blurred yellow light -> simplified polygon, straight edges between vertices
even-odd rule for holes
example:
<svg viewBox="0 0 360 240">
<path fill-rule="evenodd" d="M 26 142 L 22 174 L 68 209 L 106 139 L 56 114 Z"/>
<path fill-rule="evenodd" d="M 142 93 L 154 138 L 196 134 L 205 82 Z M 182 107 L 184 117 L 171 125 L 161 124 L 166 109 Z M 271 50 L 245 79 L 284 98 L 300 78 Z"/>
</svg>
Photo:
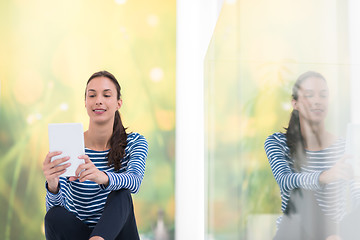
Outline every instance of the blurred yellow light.
<svg viewBox="0 0 360 240">
<path fill-rule="evenodd" d="M 115 0 L 116 3 L 121 5 L 126 3 L 128 1 L 126 0 Z"/>
<path fill-rule="evenodd" d="M 159 19 L 157 15 L 152 14 L 148 16 L 147 19 L 147 23 L 152 27 L 154 27 L 158 25 L 159 21 Z"/>
<path fill-rule="evenodd" d="M 45 229 L 44 224 L 41 224 L 41 231 L 44 236 L 45 234 Z"/>
<path fill-rule="evenodd" d="M 35 121 L 43 119 L 42 118 L 42 114 L 38 113 L 34 114 L 32 114 L 27 117 L 26 120 L 29 125 L 33 124 Z"/>
<path fill-rule="evenodd" d="M 292 108 L 290 101 L 289 103 L 282 103 L 282 109 L 287 110 L 285 111 L 290 111 Z"/>
<path fill-rule="evenodd" d="M 150 79 L 155 82 L 158 82 L 162 80 L 164 76 L 164 72 L 163 72 L 162 68 L 156 67 L 154 68 L 152 68 L 149 75 L 150 75 Z"/>
<path fill-rule="evenodd" d="M 67 111 L 69 106 L 68 105 L 67 103 L 63 103 L 60 105 L 60 109 L 63 111 Z"/>
</svg>

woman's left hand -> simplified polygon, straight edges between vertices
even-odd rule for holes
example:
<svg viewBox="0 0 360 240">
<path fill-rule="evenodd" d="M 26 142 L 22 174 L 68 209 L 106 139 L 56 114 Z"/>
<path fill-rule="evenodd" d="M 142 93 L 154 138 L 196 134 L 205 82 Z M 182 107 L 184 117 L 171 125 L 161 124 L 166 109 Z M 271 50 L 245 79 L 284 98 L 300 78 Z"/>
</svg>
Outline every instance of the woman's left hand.
<svg viewBox="0 0 360 240">
<path fill-rule="evenodd" d="M 352 179 L 353 177 L 353 170 L 352 166 L 348 163 L 345 161 L 351 157 L 347 155 L 345 155 L 333 166 L 329 169 L 324 171 L 320 174 L 319 179 L 320 183 L 325 184 L 331 183 L 335 181 L 341 180 L 345 180 L 347 181 Z"/>
<path fill-rule="evenodd" d="M 107 174 L 97 168 L 87 155 L 82 155 L 77 158 L 82 159 L 84 159 L 85 163 L 80 165 L 77 169 L 75 173 L 77 177 L 70 177 L 69 180 L 72 181 L 79 179 L 80 182 L 85 182 L 83 181 L 89 180 L 97 183 L 98 184 L 102 184 L 106 186 L 108 185 L 109 180 Z"/>
</svg>

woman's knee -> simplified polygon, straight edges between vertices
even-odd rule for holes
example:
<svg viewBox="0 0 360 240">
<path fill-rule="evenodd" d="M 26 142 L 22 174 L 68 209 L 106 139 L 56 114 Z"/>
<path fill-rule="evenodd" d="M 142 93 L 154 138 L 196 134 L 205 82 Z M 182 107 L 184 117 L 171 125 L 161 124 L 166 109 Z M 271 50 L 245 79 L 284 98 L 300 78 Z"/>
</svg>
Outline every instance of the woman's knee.
<svg viewBox="0 0 360 240">
<path fill-rule="evenodd" d="M 46 239 L 54 239 L 58 238 L 56 237 L 58 233 L 57 232 L 62 224 L 60 223 L 59 225 L 59 219 L 62 219 L 62 217 L 67 210 L 60 206 L 55 206 L 48 210 L 46 214 L 44 219 L 44 223 Z"/>
<path fill-rule="evenodd" d="M 108 195 L 116 195 L 127 196 L 131 196 L 130 190 L 126 189 L 122 189 L 114 191 L 113 191 Z"/>
<path fill-rule="evenodd" d="M 122 189 L 120 190 L 114 191 L 109 194 L 105 205 L 105 210 L 108 210 L 117 212 L 119 211 L 124 213 L 128 213 L 128 211 L 133 211 L 133 203 L 130 191 L 127 189 Z"/>
<path fill-rule="evenodd" d="M 72 213 L 67 210 L 63 207 L 57 206 L 48 210 L 45 216 L 45 234 L 47 239 L 88 239 L 91 232 L 91 229 L 84 223 L 79 219 Z"/>
<path fill-rule="evenodd" d="M 112 191 L 108 196 L 108 201 L 110 201 L 114 199 L 117 201 L 121 200 L 122 201 L 127 201 L 132 204 L 132 199 L 130 191 L 127 189 L 119 189 L 121 190 Z"/>
<path fill-rule="evenodd" d="M 64 208 L 60 206 L 57 206 L 50 208 L 47 212 L 45 216 L 45 223 L 48 224 L 58 220 L 60 215 L 65 214 L 67 210 Z"/>
</svg>

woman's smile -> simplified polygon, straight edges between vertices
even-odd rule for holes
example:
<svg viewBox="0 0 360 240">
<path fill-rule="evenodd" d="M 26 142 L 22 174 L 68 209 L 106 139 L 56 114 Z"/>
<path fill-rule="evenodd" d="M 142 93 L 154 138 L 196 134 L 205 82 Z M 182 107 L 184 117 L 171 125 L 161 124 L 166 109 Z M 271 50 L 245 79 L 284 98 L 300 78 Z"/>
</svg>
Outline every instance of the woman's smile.
<svg viewBox="0 0 360 240">
<path fill-rule="evenodd" d="M 314 113 L 318 115 L 323 114 L 324 113 L 324 109 L 312 109 L 310 110 L 313 114 Z"/>
<path fill-rule="evenodd" d="M 100 115 L 106 112 L 106 109 L 97 108 L 93 110 L 94 113 Z"/>
</svg>

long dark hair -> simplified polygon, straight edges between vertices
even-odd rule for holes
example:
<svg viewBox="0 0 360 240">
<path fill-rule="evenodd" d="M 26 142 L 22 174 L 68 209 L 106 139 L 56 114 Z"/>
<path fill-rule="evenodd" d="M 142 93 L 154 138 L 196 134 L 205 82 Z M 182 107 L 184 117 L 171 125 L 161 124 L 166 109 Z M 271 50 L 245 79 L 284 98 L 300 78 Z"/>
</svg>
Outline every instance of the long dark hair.
<svg viewBox="0 0 360 240">
<path fill-rule="evenodd" d="M 109 153 L 107 154 L 108 160 L 108 166 L 114 165 L 115 172 L 121 168 L 121 162 L 125 154 L 125 149 L 127 145 L 127 137 L 126 128 L 123 126 L 119 111 L 116 111 L 115 113 L 112 136 L 110 138 L 108 143 L 110 147 Z M 117 100 L 121 100 L 121 88 L 117 80 L 114 75 L 106 71 L 100 71 L 95 73 L 91 76 L 87 82 L 86 87 L 92 79 L 99 77 L 105 77 L 112 81 L 116 87 L 117 95 Z M 86 91 L 85 93 L 85 99 L 86 97 Z"/>
<path fill-rule="evenodd" d="M 290 150 L 290 156 L 292 160 L 294 169 L 299 172 L 301 171 L 301 165 L 304 164 L 305 158 L 305 149 L 303 137 L 301 133 L 301 129 L 299 117 L 299 112 L 294 109 L 291 114 L 290 120 L 287 128 L 285 128 L 286 132 L 287 145 Z M 303 81 L 311 77 L 321 78 L 326 81 L 324 77 L 320 73 L 313 71 L 307 71 L 299 76 L 294 85 L 292 89 L 292 99 L 296 101 L 298 100 L 298 92 Z"/>
</svg>

